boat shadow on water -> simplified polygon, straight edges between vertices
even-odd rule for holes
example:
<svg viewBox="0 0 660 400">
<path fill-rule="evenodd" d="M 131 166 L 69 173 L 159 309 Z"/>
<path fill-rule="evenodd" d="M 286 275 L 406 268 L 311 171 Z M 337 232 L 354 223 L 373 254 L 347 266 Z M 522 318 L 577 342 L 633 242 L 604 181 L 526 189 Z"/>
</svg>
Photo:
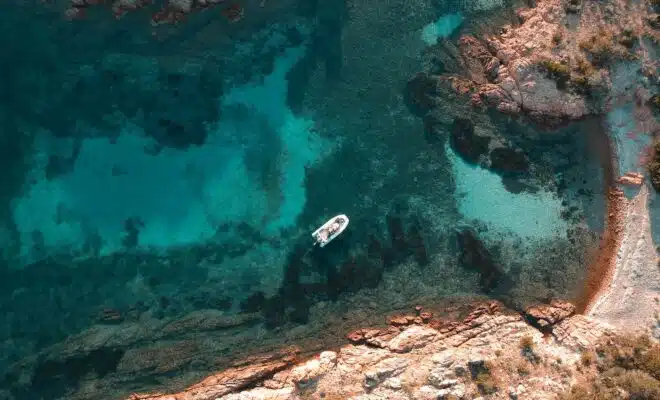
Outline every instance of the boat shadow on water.
<svg viewBox="0 0 660 400">
<path fill-rule="evenodd" d="M 267 297 L 261 292 L 252 293 L 241 305 L 242 311 L 262 313 L 266 327 L 275 328 L 289 323 L 302 324 L 309 322 L 311 306 L 322 301 L 339 301 L 343 298 L 364 289 L 375 289 L 381 284 L 384 274 L 389 271 L 393 272 L 402 265 L 415 265 L 421 275 L 428 273 L 432 258 L 429 233 L 423 231 L 423 221 L 413 216 L 387 215 L 385 219 L 386 232 L 373 226 L 358 230 L 355 226 L 369 226 L 363 221 L 357 221 L 352 229 L 348 229 L 323 248 L 311 244 L 307 236 L 294 246 L 283 267 L 282 284 L 275 295 Z M 470 227 L 458 227 L 452 232 L 448 232 L 448 239 L 456 244 L 452 250 L 456 256 L 457 267 L 471 274 L 475 273 L 479 276 L 477 292 L 472 295 L 483 295 L 500 300 L 515 309 L 516 302 L 512 290 L 515 285 L 516 271 L 504 272 L 497 252 L 481 240 L 477 230 Z"/>
<path fill-rule="evenodd" d="M 283 278 L 281 286 L 275 295 L 268 298 L 261 292 L 252 293 L 242 304 L 243 311 L 249 312 L 262 311 L 267 327 L 273 328 L 289 322 L 298 323 L 308 323 L 311 305 L 320 301 L 337 301 L 342 294 L 354 293 L 362 289 L 375 288 L 379 285 L 385 271 L 392 269 L 405 260 L 413 259 L 419 267 L 423 268 L 429 264 L 430 258 L 423 237 L 420 223 L 414 219 L 406 231 L 403 218 L 395 216 L 386 216 L 387 235 L 378 237 L 376 228 L 363 231 L 349 228 L 338 237 L 324 247 L 313 246 L 306 238 L 305 243 L 298 243 L 289 254 L 283 269 Z M 366 226 L 358 222 L 354 226 Z"/>
</svg>

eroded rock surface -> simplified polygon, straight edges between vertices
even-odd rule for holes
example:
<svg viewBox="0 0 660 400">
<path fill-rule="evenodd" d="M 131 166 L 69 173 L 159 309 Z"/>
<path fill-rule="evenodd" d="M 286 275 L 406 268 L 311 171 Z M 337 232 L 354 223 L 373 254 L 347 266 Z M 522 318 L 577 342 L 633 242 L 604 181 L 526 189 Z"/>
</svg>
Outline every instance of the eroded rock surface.
<svg viewBox="0 0 660 400">
<path fill-rule="evenodd" d="M 535 326 L 543 330 L 551 330 L 553 326 L 565 319 L 574 314 L 576 307 L 572 304 L 565 301 L 553 300 L 550 304 L 546 304 L 529 307 L 525 312 L 526 318 Z"/>
<path fill-rule="evenodd" d="M 296 366 L 285 367 L 288 357 L 279 363 L 271 360 L 240 370 L 229 370 L 209 378 L 181 393 L 169 395 L 135 395 L 132 399 L 172 400 L 205 399 L 241 400 L 252 399 L 444 399 L 448 398 L 471 399 L 492 393 L 497 398 L 508 398 L 552 399 L 572 385 L 583 373 L 579 367 L 581 351 L 591 348 L 609 330 L 583 316 L 569 316 L 573 306 L 563 301 L 554 301 L 527 311 L 557 325 L 558 334 L 548 337 L 524 321 L 523 316 L 503 312 L 499 303 L 491 302 L 480 304 L 460 322 L 447 322 L 431 318 L 419 308 L 415 314 L 392 316 L 389 328 L 360 330 L 347 335 L 351 343 L 335 351 L 326 351 Z"/>
<path fill-rule="evenodd" d="M 650 48 L 654 46 L 648 38 L 657 38 L 658 34 L 651 24 L 647 23 L 648 5 L 643 2 L 632 4 L 619 0 L 579 2 L 580 12 L 573 11 L 574 3 L 563 0 L 544 0 L 535 2 L 533 7 L 516 10 L 518 23 L 503 26 L 497 35 L 464 35 L 455 43 L 446 40 L 435 46 L 430 52 L 434 65 L 443 65 L 438 77 L 450 85 L 455 92 L 471 98 L 473 106 L 495 109 L 504 114 L 525 116 L 544 125 L 555 126 L 569 121 L 603 113 L 612 99 L 622 93 L 612 93 L 609 66 L 624 60 L 640 70 L 637 85 L 648 86 L 658 81 Z M 434 90 L 427 79 L 424 88 L 427 108 L 432 105 L 431 95 Z"/>
</svg>

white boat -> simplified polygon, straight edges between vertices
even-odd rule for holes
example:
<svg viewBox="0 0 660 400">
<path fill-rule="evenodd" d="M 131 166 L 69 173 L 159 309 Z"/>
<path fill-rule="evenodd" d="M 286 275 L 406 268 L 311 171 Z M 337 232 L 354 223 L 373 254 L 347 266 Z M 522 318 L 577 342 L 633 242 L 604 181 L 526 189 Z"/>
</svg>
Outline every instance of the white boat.
<svg viewBox="0 0 660 400">
<path fill-rule="evenodd" d="M 315 244 L 319 244 L 320 247 L 324 247 L 326 245 L 342 233 L 346 228 L 348 226 L 349 220 L 347 216 L 343 214 L 340 214 L 330 219 L 319 228 L 312 234 L 315 240 Z"/>
</svg>

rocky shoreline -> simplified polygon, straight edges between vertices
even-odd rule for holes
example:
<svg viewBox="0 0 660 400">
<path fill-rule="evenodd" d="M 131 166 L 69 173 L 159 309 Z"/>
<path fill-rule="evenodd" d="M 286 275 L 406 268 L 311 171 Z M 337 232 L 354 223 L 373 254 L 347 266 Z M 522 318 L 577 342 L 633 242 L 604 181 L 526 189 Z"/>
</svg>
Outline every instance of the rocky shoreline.
<svg viewBox="0 0 660 400">
<path fill-rule="evenodd" d="M 570 392 L 572 386 L 593 380 L 597 370 L 587 356 L 605 341 L 620 334 L 647 333 L 657 336 L 660 295 L 657 291 L 656 251 L 650 238 L 647 182 L 639 171 L 614 171 L 607 197 L 606 228 L 594 261 L 588 266 L 584 292 L 573 304 L 559 301 L 526 309 L 522 314 L 507 313 L 495 302 L 477 304 L 469 315 L 454 322 L 438 320 L 420 306 L 414 314 L 390 317 L 387 329 L 359 329 L 346 336 L 350 344 L 303 361 L 291 353 L 277 362 L 254 363 L 248 368 L 229 369 L 177 394 L 134 394 L 131 399 L 179 400 L 220 398 L 225 399 L 423 399 L 498 398 L 553 399 Z M 657 63 L 650 54 L 659 41 L 655 15 L 648 13 L 653 4 L 638 3 L 546 0 L 517 12 L 521 24 L 503 27 L 500 35 L 480 38 L 466 34 L 457 41 L 442 41 L 429 53 L 430 70 L 413 78 L 407 86 L 407 103 L 413 112 L 424 119 L 428 134 L 447 129 L 464 132 L 434 98 L 450 89 L 459 98 L 468 98 L 471 106 L 527 119 L 552 129 L 589 116 L 603 115 L 613 105 L 632 97 L 641 107 L 649 103 L 657 86 Z M 641 73 L 633 77 L 624 93 L 611 80 L 610 67 L 618 62 L 636 65 Z M 453 136 L 453 147 L 460 151 L 464 140 L 470 141 L 462 155 L 478 164 L 490 145 L 473 154 L 474 137 Z M 623 187 L 638 187 L 634 200 L 627 200 Z"/>
<path fill-rule="evenodd" d="M 226 317 L 222 312 L 200 311 L 175 320 L 112 324 L 118 315 L 111 309 L 101 316 L 108 325 L 91 328 L 17 364 L 8 377 L 17 393 L 31 385 L 53 385 L 52 398 L 90 399 L 113 390 L 111 397 L 135 400 L 362 399 L 555 399 L 576 385 L 592 380 L 597 373 L 596 363 L 586 360 L 603 342 L 624 334 L 645 330 L 658 336 L 660 300 L 656 254 L 649 232 L 648 185 L 640 171 L 611 171 L 607 178 L 606 226 L 596 257 L 588 267 L 584 291 L 577 299 L 549 301 L 514 313 L 497 302 L 482 299 L 458 306 L 421 302 L 417 309 L 389 317 L 384 328 L 380 317 L 363 312 L 310 328 L 309 332 L 281 331 L 281 340 L 265 340 L 258 312 Z M 602 117 L 614 104 L 632 100 L 647 107 L 658 84 L 655 49 L 659 40 L 657 14 L 651 14 L 652 2 L 630 4 L 621 0 L 544 0 L 516 12 L 518 23 L 502 27 L 497 35 L 469 31 L 456 40 L 442 40 L 427 51 L 426 70 L 409 80 L 404 97 L 411 111 L 423 120 L 429 142 L 448 135 L 452 148 L 468 161 L 500 173 L 513 191 L 523 191 L 539 182 L 517 179 L 533 165 L 522 148 L 534 141 L 530 138 L 494 136 L 495 126 L 461 116 L 496 114 L 497 118 L 536 123 L 551 132 L 577 120 Z M 169 2 L 155 22 L 178 22 L 186 13 L 211 7 L 215 2 Z M 628 89 L 621 91 L 610 68 L 619 63 L 635 66 Z M 263 338 L 258 354 L 232 360 L 226 342 L 244 350 Z M 77 17 L 97 2 L 73 2 L 66 15 Z M 117 1 L 115 13 L 137 9 L 143 2 Z M 143 386 L 161 386 L 164 393 L 142 393 Z M 623 186 L 639 191 L 633 200 L 627 200 Z M 66 393 L 70 382 L 81 383 L 75 394 Z M 438 98 L 448 98 L 460 105 L 451 109 Z M 235 8 L 227 17 L 238 22 L 242 16 Z M 215 364 L 223 365 L 220 372 L 206 377 Z M 196 334 L 206 333 L 202 344 Z M 109 371 L 120 371 L 109 379 Z"/>
<path fill-rule="evenodd" d="M 440 321 L 419 306 L 414 314 L 391 316 L 385 329 L 363 329 L 350 333 L 347 338 L 351 343 L 336 351 L 326 351 L 306 362 L 296 359 L 294 350 L 276 362 L 269 360 L 254 363 L 248 368 L 230 369 L 207 379 L 181 393 L 172 395 L 133 395 L 130 399 L 178 400 L 183 399 L 278 399 L 313 398 L 408 399 L 410 395 L 418 399 L 452 398 L 475 398 L 486 388 L 462 383 L 466 377 L 479 375 L 479 370 L 495 369 L 495 362 L 500 366 L 508 363 L 527 362 L 525 357 L 552 358 L 562 357 L 565 363 L 579 359 L 579 350 L 593 345 L 607 332 L 580 315 L 573 315 L 575 308 L 570 303 L 555 301 L 548 305 L 531 307 L 522 315 L 507 313 L 498 302 L 487 302 L 474 305 L 472 311 L 460 321 Z M 526 392 L 544 393 L 550 382 L 536 371 L 538 385 L 521 386 L 510 382 L 509 392 L 521 395 Z M 532 355 L 520 355 L 520 342 L 529 340 L 527 346 L 536 348 Z M 552 353 L 553 348 L 542 344 L 556 341 L 564 346 L 563 353 Z M 551 388 L 547 393 L 552 393 L 562 386 L 558 384 Z M 257 388 L 250 389 L 256 382 L 261 382 Z"/>
</svg>

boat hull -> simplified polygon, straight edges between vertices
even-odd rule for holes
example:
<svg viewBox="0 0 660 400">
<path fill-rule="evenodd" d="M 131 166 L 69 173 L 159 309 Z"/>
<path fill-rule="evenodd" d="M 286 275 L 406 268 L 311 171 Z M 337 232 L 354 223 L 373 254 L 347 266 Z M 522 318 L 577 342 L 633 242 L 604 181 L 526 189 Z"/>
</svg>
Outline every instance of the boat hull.
<svg viewBox="0 0 660 400">
<path fill-rule="evenodd" d="M 347 216 L 343 214 L 341 214 L 331 218 L 327 221 L 313 233 L 312 232 L 312 237 L 315 239 L 317 244 L 321 247 L 323 247 L 329 243 L 341 234 L 345 230 L 349 223 L 349 220 Z M 344 221 L 337 230 L 330 235 L 328 237 L 324 242 L 319 236 L 320 232 L 329 228 L 331 224 L 337 220 L 339 217 Z"/>
</svg>

